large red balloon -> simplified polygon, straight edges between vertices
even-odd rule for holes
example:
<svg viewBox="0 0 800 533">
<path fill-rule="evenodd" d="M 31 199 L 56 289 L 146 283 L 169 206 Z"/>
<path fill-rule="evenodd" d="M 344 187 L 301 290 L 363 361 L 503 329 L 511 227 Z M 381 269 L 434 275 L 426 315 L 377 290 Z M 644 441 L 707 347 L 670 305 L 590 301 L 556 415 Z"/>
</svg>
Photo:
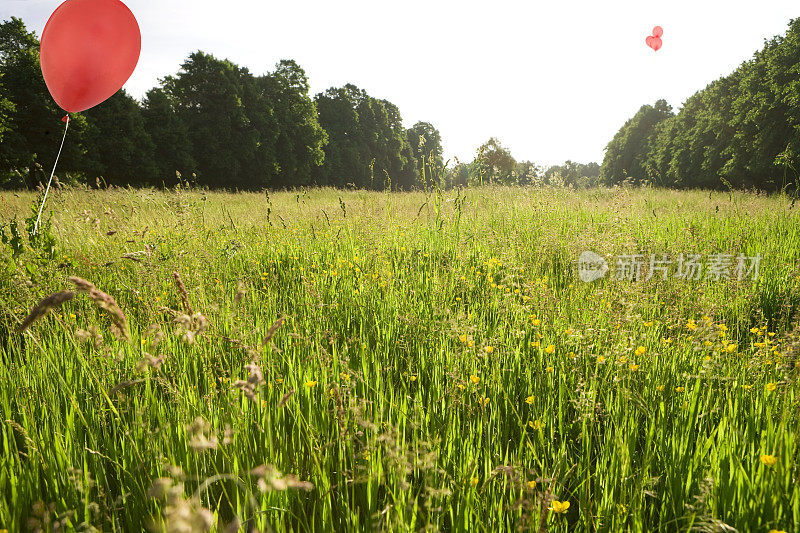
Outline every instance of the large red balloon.
<svg viewBox="0 0 800 533">
<path fill-rule="evenodd" d="M 647 45 L 653 49 L 654 51 L 658 51 L 662 46 L 662 41 L 659 37 L 651 36 L 647 36 L 646 41 Z"/>
<path fill-rule="evenodd" d="M 141 35 L 137 21 L 127 6 L 118 0 L 67 0 L 53 12 L 42 33 L 40 47 L 40 63 L 45 82 L 56 103 L 69 113 L 83 111 L 104 101 L 117 92 L 131 76 L 139 59 L 141 47 Z"/>
</svg>

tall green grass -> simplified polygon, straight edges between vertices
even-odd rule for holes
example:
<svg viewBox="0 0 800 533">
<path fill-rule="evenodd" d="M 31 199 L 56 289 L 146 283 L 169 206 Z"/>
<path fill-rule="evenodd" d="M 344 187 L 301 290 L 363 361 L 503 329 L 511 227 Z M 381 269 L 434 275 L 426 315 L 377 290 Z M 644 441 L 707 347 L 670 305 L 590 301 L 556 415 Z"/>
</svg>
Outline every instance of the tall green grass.
<svg viewBox="0 0 800 533">
<path fill-rule="evenodd" d="M 9 246 L 0 255 L 0 492 L 0 529 L 134 531 L 225 530 L 231 523 L 266 531 L 408 531 L 426 528 L 448 531 L 687 531 L 800 531 L 797 310 L 800 305 L 800 216 L 786 199 L 741 193 L 678 192 L 646 189 L 553 190 L 485 187 L 463 191 L 403 194 L 317 190 L 265 194 L 231 194 L 196 191 L 63 190 L 51 196 L 56 258 L 29 247 L 13 258 Z M 587 248 L 603 255 L 681 253 L 763 255 L 760 277 L 753 280 L 600 280 L 587 285 L 577 278 L 577 256 Z M 85 278 L 116 299 L 130 323 L 130 343 L 112 336 L 108 315 L 81 293 L 21 333 L 16 330 L 37 302 L 53 292 L 73 289 L 69 276 Z M 26 216 L 33 194 L 2 195 L 0 223 Z M 176 272 L 187 290 L 188 309 L 172 274 Z"/>
</svg>

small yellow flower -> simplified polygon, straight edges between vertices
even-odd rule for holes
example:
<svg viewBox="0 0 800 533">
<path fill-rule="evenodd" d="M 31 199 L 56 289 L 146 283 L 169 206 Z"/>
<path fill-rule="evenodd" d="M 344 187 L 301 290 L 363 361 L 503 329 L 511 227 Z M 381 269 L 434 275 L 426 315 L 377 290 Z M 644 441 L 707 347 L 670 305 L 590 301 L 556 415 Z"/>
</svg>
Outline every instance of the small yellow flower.
<svg viewBox="0 0 800 533">
<path fill-rule="evenodd" d="M 548 354 L 552 354 L 555 350 L 555 346 L 551 344 L 552 345 L 548 345 L 545 349 L 545 352 Z"/>
<path fill-rule="evenodd" d="M 647 321 L 649 322 L 645 322 L 644 325 L 646 327 L 651 327 L 653 325 L 653 321 Z"/>
<path fill-rule="evenodd" d="M 737 345 L 732 343 L 731 344 L 727 344 L 725 348 L 726 348 L 727 352 L 731 353 L 737 350 Z"/>
<path fill-rule="evenodd" d="M 475 384 L 478 384 L 480 381 L 480 377 L 479 377 L 475 375 L 471 375 L 470 377 L 470 381 Z"/>
<path fill-rule="evenodd" d="M 618 358 L 618 362 L 621 364 L 625 364 L 627 362 L 628 358 L 625 356 L 621 356 Z"/>
<path fill-rule="evenodd" d="M 459 383 L 458 385 L 457 383 L 457 387 L 462 390 L 466 389 L 464 385 Z"/>
<path fill-rule="evenodd" d="M 566 329 L 564 333 L 567 335 L 569 335 L 573 333 L 573 330 L 571 328 L 567 328 L 569 329 Z"/>
<path fill-rule="evenodd" d="M 409 380 L 412 382 L 416 381 L 417 380 L 417 376 L 410 376 Z"/>
<path fill-rule="evenodd" d="M 488 396 L 484 396 L 479 398 L 479 402 L 483 407 L 487 406 L 490 400 Z"/>
<path fill-rule="evenodd" d="M 639 346 L 635 351 L 635 355 L 640 356 L 646 353 L 646 348 L 643 346 Z"/>
<path fill-rule="evenodd" d="M 562 502 L 557 500 L 552 500 L 550 510 L 558 514 L 566 513 L 570 506 L 570 502 L 566 501 Z"/>
<path fill-rule="evenodd" d="M 766 466 L 770 467 L 774 466 L 777 462 L 777 457 L 776 457 L 772 455 L 763 455 L 760 457 L 760 461 Z"/>
<path fill-rule="evenodd" d="M 546 369 L 547 373 L 553 373 L 554 371 L 554 367 L 550 366 L 549 365 Z"/>
<path fill-rule="evenodd" d="M 544 427 L 544 423 L 539 419 L 538 419 L 534 421 L 529 421 L 528 425 L 535 430 L 540 430 Z"/>
<path fill-rule="evenodd" d="M 637 364 L 632 364 L 628 366 L 631 371 L 636 371 L 639 369 L 639 365 Z"/>
<path fill-rule="evenodd" d="M 541 322 L 539 319 L 531 319 L 532 325 L 535 326 L 539 326 Z"/>
<path fill-rule="evenodd" d="M 686 327 L 690 330 L 692 331 L 696 330 L 697 326 L 694 321 L 690 319 L 691 320 L 687 321 Z"/>
<path fill-rule="evenodd" d="M 750 390 L 752 387 L 752 385 L 746 384 L 741 387 L 745 390 Z"/>
<path fill-rule="evenodd" d="M 527 482 L 527 485 L 529 489 L 535 489 L 537 482 L 534 480 L 532 480 Z M 2 533 L 1 531 L 0 533 Z"/>
<path fill-rule="evenodd" d="M 756 334 L 760 331 L 759 330 L 757 327 L 754 327 L 750 329 L 750 331 L 751 333 Z"/>
<path fill-rule="evenodd" d="M 530 405 L 532 405 L 534 402 L 534 396 L 532 395 L 530 396 L 528 396 L 525 401 Z"/>
<path fill-rule="evenodd" d="M 459 336 L 459 338 L 460 342 L 465 343 L 467 342 L 467 335 L 465 334 L 463 334 Z"/>
<path fill-rule="evenodd" d="M 575 352 L 570 352 L 569 351 L 568 356 L 571 359 L 575 359 L 573 358 L 577 357 L 577 354 L 573 353 Z"/>
<path fill-rule="evenodd" d="M 531 347 L 539 347 L 540 345 L 541 344 L 537 341 L 531 341 L 530 344 Z"/>
<path fill-rule="evenodd" d="M 467 342 L 467 346 L 470 347 L 474 347 L 475 343 L 475 341 L 474 340 L 470 340 Z"/>
<path fill-rule="evenodd" d="M 317 385 L 318 381 L 314 380 L 315 381 L 306 381 L 305 383 L 306 387 L 311 388 L 315 387 Z"/>
<path fill-rule="evenodd" d="M 486 346 L 485 349 L 486 353 L 492 353 L 494 351 L 494 347 L 490 346 Z"/>
<path fill-rule="evenodd" d="M 683 392 L 685 390 L 684 387 L 679 386 L 679 387 L 674 388 L 675 392 Z"/>
<path fill-rule="evenodd" d="M 665 386 L 664 385 L 660 385 L 655 388 L 660 392 L 663 392 L 665 388 Z"/>
<path fill-rule="evenodd" d="M 599 363 L 603 363 L 605 360 L 606 359 L 604 355 L 603 357 L 602 355 L 597 357 L 597 362 Z"/>
<path fill-rule="evenodd" d="M 777 387 L 775 383 L 773 382 L 771 382 L 766 384 L 766 391 L 770 392 L 775 391 Z"/>
</svg>

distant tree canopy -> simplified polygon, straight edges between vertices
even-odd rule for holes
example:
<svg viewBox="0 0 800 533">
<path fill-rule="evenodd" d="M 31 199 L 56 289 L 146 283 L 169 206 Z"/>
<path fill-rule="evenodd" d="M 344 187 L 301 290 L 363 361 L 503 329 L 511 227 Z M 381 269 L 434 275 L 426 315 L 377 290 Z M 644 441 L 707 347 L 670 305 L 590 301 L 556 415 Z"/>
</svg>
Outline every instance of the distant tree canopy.
<svg viewBox="0 0 800 533">
<path fill-rule="evenodd" d="M 597 184 L 650 183 L 670 187 L 741 187 L 773 190 L 800 183 L 800 19 L 795 19 L 784 36 L 774 38 L 733 73 L 714 82 L 685 101 L 676 115 L 664 99 L 641 107 L 608 144 L 602 167 L 571 162 L 544 170 L 529 162 L 518 162 L 494 136 L 478 148 L 474 161 L 444 169 L 441 135 L 433 125 L 423 121 L 405 129 L 399 109 L 391 102 L 373 97 L 351 83 L 310 97 L 307 75 L 295 61 L 281 60 L 272 72 L 258 76 L 228 60 L 198 51 L 189 56 L 176 74 L 166 77 L 139 102 L 123 91 L 86 112 L 71 115 L 68 138 L 58 166 L 62 181 L 93 183 L 98 179 L 118 185 L 174 185 L 180 177 L 206 187 L 250 190 L 316 185 L 378 189 L 391 188 L 444 187 L 490 183 L 533 185 L 550 184 L 583 187 Z M 39 41 L 17 17 L 0 23 L 0 187 L 33 187 L 46 180 L 60 143 L 63 113 L 48 93 L 39 66 Z"/>
<path fill-rule="evenodd" d="M 68 174 L 73 181 L 92 183 L 98 178 L 116 185 L 175 185 L 179 177 L 210 188 L 253 189 L 322 185 L 382 188 L 387 184 L 404 189 L 419 186 L 422 167 L 417 155 L 430 150 L 438 164 L 442 151 L 438 130 L 423 122 L 406 131 L 398 108 L 389 101 L 375 99 L 351 84 L 310 98 L 308 78 L 302 68 L 293 60 L 281 60 L 272 72 L 258 76 L 231 62 L 197 50 L 188 57 L 176 74 L 166 77 L 139 102 L 122 90 L 101 105 L 71 116 L 68 138 L 59 163 L 59 175 Z M 33 187 L 47 178 L 45 168 L 52 164 L 59 146 L 64 112 L 57 107 L 46 88 L 39 66 L 39 41 L 17 17 L 0 23 L 0 187 Z M 427 135 L 423 147 L 418 142 L 421 134 Z M 409 143 L 409 131 L 416 144 Z"/>
<path fill-rule="evenodd" d="M 433 125 L 427 122 L 418 122 L 410 128 L 406 132 L 413 155 L 417 163 L 417 171 L 418 175 L 430 184 L 434 183 L 438 174 L 444 168 L 443 151 L 440 133 Z"/>
<path fill-rule="evenodd" d="M 793 183 L 792 188 L 796 189 L 800 172 L 800 35 L 800 19 L 794 19 L 785 36 L 775 38 L 730 75 L 714 82 L 688 99 L 677 114 L 673 115 L 663 99 L 654 106 L 643 106 L 635 116 L 627 122 L 608 145 L 601 171 L 601 181 L 608 184 L 619 183 L 626 179 L 636 182 L 647 180 L 659 185 L 674 187 L 723 188 L 727 186 L 776 190 Z"/>
<path fill-rule="evenodd" d="M 328 143 L 325 147 L 325 163 L 315 171 L 316 183 L 340 187 L 352 184 L 358 188 L 381 189 L 390 184 L 393 188 L 408 189 L 418 184 L 418 166 L 398 109 L 391 102 L 375 99 L 351 83 L 343 87 L 329 89 L 315 97 L 320 124 L 328 136 Z"/>
</svg>

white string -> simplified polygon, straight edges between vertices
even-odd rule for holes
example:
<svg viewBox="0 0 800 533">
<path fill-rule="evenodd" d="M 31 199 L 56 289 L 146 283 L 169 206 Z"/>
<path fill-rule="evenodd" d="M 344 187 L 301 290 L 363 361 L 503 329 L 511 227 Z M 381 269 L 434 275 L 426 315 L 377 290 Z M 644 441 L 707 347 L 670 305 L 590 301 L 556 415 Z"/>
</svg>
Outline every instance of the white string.
<svg viewBox="0 0 800 533">
<path fill-rule="evenodd" d="M 64 134 L 55 162 L 54 166 L 49 179 L 43 200 L 38 213 L 36 222 L 34 227 L 33 236 L 37 233 L 41 215 L 45 204 L 54 174 L 61 152 L 63 148 L 68 128 L 69 122 L 69 114 L 66 117 L 66 124 Z"/>
</svg>

